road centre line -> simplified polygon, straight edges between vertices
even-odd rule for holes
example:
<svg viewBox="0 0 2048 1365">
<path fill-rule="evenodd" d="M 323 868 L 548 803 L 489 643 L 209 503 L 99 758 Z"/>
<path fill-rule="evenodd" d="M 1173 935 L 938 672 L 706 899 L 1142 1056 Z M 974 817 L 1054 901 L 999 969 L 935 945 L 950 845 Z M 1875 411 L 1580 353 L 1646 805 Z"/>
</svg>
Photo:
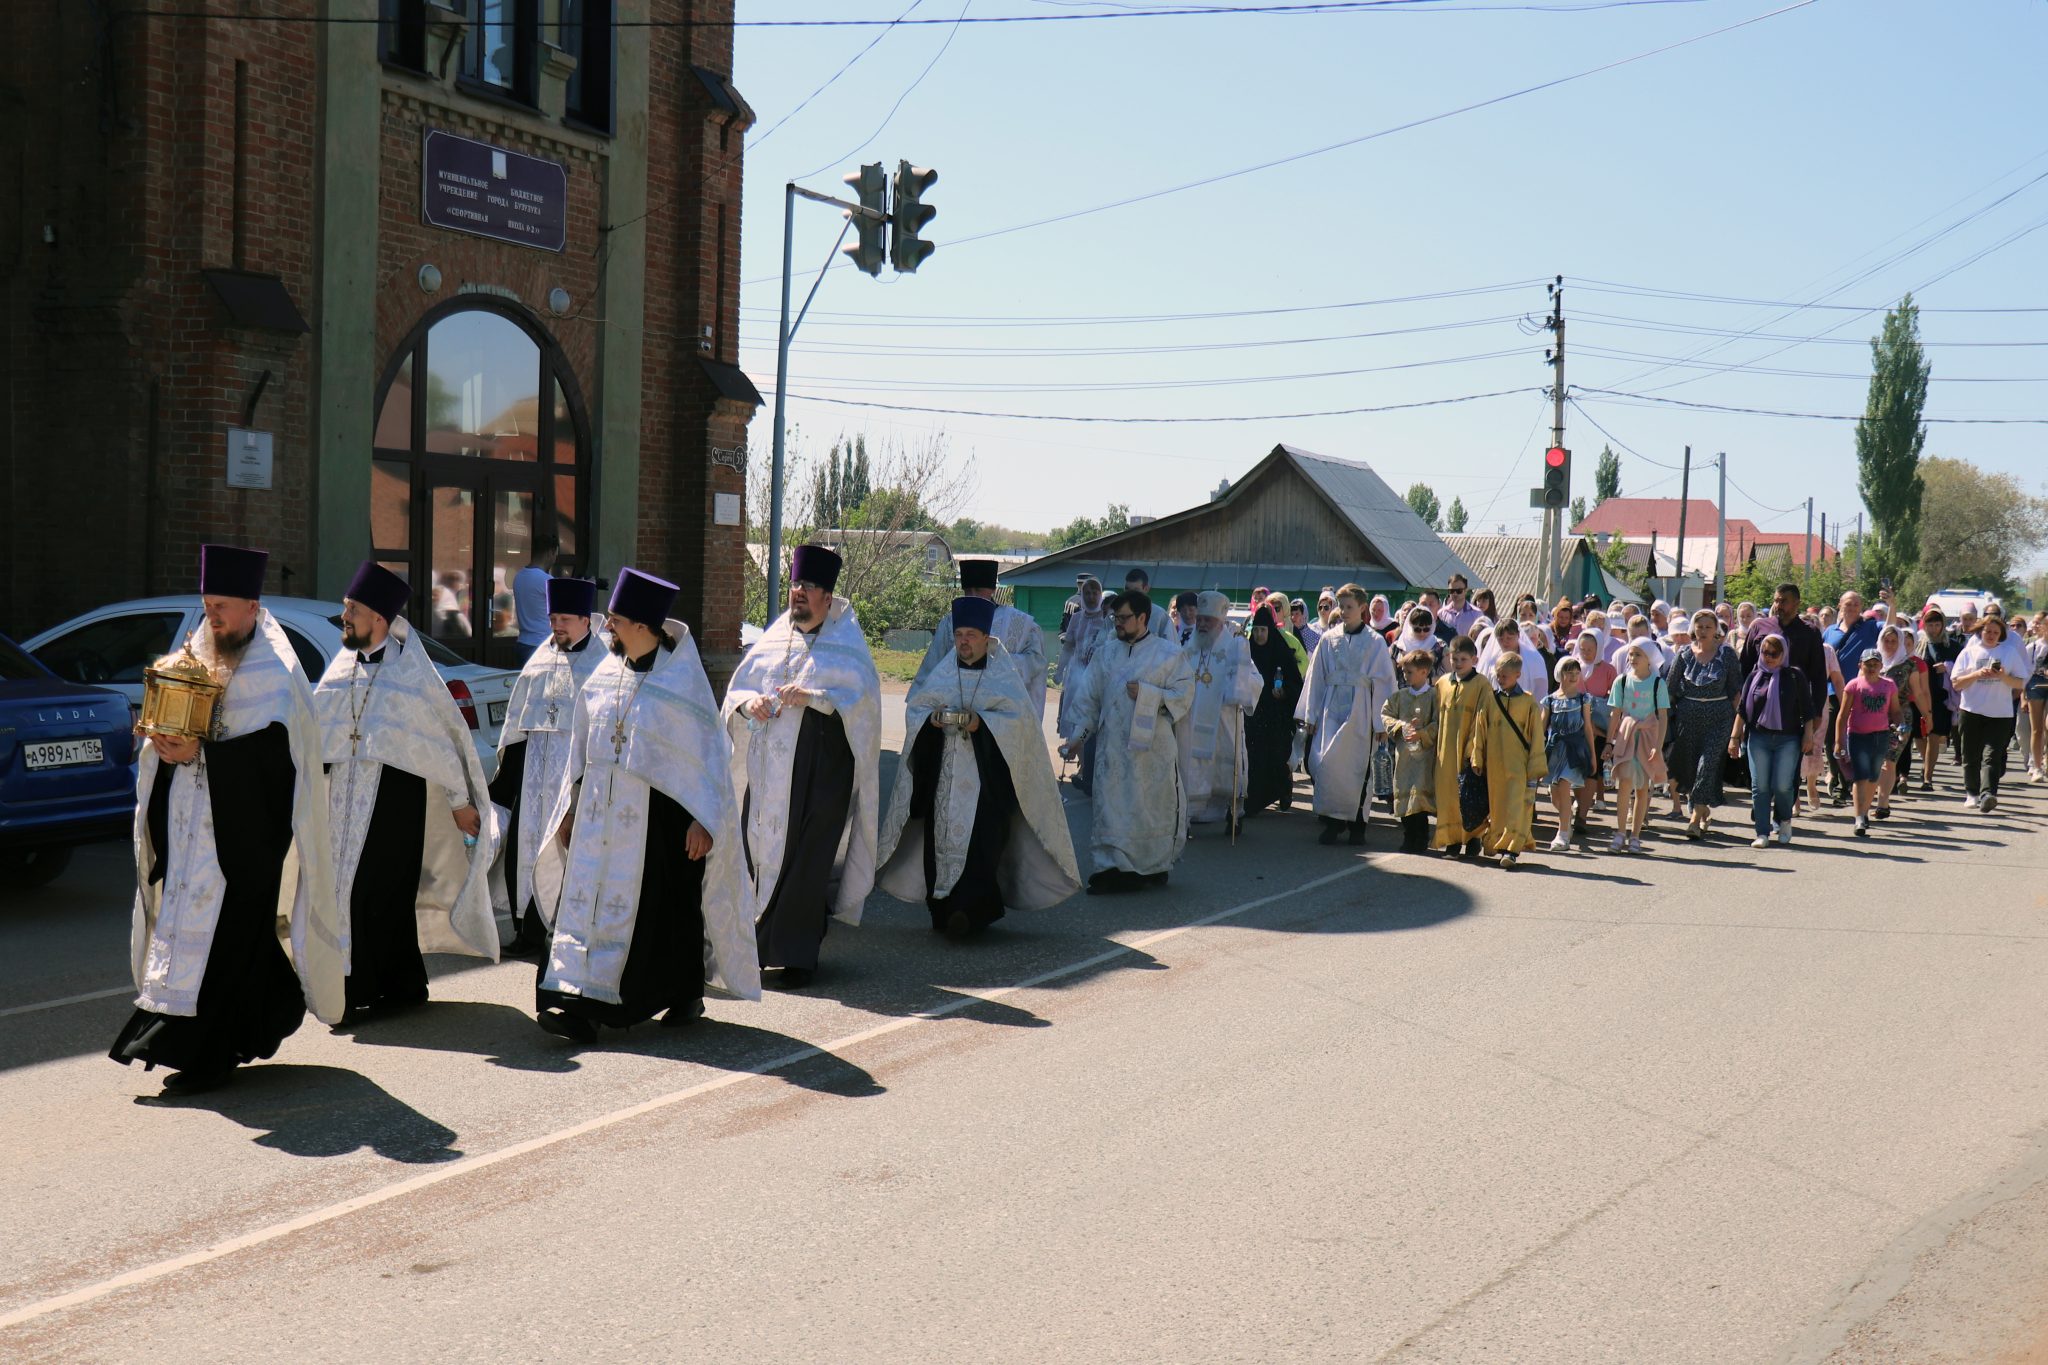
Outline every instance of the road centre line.
<svg viewBox="0 0 2048 1365">
<path fill-rule="evenodd" d="M 19 1015 L 118 996 L 135 994 L 134 987 L 125 985 L 29 1004 L 0 1008 L 0 1017 Z"/>
<path fill-rule="evenodd" d="M 125 1289 L 145 1284 L 402 1197 L 452 1179 L 539 1151 L 819 1057 L 1080 973 L 1185 934 L 1330 885 L 1364 871 L 1370 864 L 1362 861 L 1282 891 L 1275 892 L 1112 947 L 1084 959 L 1042 972 L 1010 985 L 979 992 L 956 991 L 956 997 L 922 1013 L 895 1018 L 824 1043 L 804 1047 L 749 1070 L 730 1073 L 475 1157 L 464 1158 L 381 1188 L 187 1253 L 146 1265 L 0 1315 L 0 1330 L 22 1325 Z"/>
</svg>

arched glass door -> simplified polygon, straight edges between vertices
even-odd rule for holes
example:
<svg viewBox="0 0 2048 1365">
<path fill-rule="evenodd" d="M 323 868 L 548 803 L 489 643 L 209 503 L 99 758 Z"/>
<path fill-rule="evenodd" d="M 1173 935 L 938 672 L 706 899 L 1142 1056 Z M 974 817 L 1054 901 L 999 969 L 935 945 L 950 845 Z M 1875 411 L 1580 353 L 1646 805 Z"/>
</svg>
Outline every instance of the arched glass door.
<svg viewBox="0 0 2048 1365">
<path fill-rule="evenodd" d="M 512 589 L 514 575 L 531 560 L 537 539 L 553 535 L 559 542 L 558 572 L 579 572 L 588 560 L 588 423 L 559 349 L 528 315 L 492 301 L 462 300 L 431 313 L 394 360 L 380 394 L 371 477 L 372 537 L 377 558 L 406 575 L 413 588 L 413 622 L 465 658 L 509 668 L 522 659 Z"/>
</svg>

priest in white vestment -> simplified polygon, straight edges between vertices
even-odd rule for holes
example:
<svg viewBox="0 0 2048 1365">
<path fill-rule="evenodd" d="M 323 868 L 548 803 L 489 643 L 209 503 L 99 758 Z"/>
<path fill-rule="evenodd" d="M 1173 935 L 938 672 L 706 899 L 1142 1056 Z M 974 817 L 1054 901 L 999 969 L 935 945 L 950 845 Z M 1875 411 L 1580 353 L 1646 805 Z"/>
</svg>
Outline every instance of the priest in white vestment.
<svg viewBox="0 0 2048 1365">
<path fill-rule="evenodd" d="M 539 958 L 546 948 L 549 934 L 533 903 L 532 875 L 551 801 L 568 766 L 575 706 L 583 685 L 606 657 L 605 641 L 591 627 L 597 584 L 586 579 L 550 578 L 545 586 L 549 635 L 528 657 L 509 695 L 489 789 L 501 832 L 491 883 L 494 906 L 512 919 L 513 941 L 503 950 L 508 957 Z"/>
<path fill-rule="evenodd" d="M 372 560 L 363 563 L 344 598 L 342 647 L 313 692 L 329 779 L 330 824 L 350 1015 L 424 1004 L 429 992 L 423 953 L 457 953 L 498 960 L 501 949 L 488 880 L 496 842 L 496 816 L 467 723 L 404 614 L 410 597 L 406 582 Z"/>
<path fill-rule="evenodd" d="M 760 979 L 727 737 L 694 640 L 684 622 L 666 617 L 677 593 L 676 585 L 629 568 L 620 572 L 608 610 L 609 649 L 576 698 L 569 759 L 545 806 L 544 833 L 534 872 L 535 898 L 552 929 L 536 990 L 538 1023 L 552 1034 L 585 1044 L 596 1041 L 598 1026 L 625 1028 L 660 1014 L 664 1027 L 687 1026 L 703 1015 L 706 985 L 741 998 L 759 999 Z"/>
<path fill-rule="evenodd" d="M 905 742 L 887 813 L 881 824 L 879 887 L 900 900 L 925 902 L 935 930 L 959 937 L 978 932 L 1004 916 L 1007 906 L 1038 910 L 1058 904 L 1080 888 L 1075 855 L 1037 711 L 1021 676 L 1007 662 L 992 601 L 962 596 L 952 607 L 954 649 L 912 686 L 906 703 Z"/>
<path fill-rule="evenodd" d="M 1314 781 L 1314 809 L 1324 825 L 1318 842 L 1332 845 L 1348 831 L 1351 844 L 1363 844 L 1369 803 L 1372 758 L 1384 733 L 1383 705 L 1397 684 L 1388 644 L 1369 627 L 1366 616 L 1369 594 L 1356 584 L 1347 584 L 1337 592 L 1341 624 L 1318 640 L 1299 711 L 1306 736 L 1307 765 Z"/>
<path fill-rule="evenodd" d="M 201 547 L 200 584 L 205 622 L 188 643 L 192 653 L 224 687 L 208 736 L 152 735 L 139 754 L 134 834 L 137 881 L 130 942 L 136 1009 L 109 1051 L 115 1061 L 170 1068 L 165 1091 L 191 1093 L 218 1086 L 243 1063 L 272 1056 L 308 1011 L 330 1025 L 342 1017 L 345 992 L 327 832 L 327 798 L 312 693 L 289 639 L 260 601 L 267 554 L 259 550 L 208 544 Z M 279 925 L 289 924 L 290 956 L 279 938 Z"/>
<path fill-rule="evenodd" d="M 1113 599 L 1114 638 L 1101 647 L 1074 704 L 1074 730 L 1061 749 L 1071 758 L 1088 738 L 1098 739 L 1088 889 L 1091 894 L 1122 892 L 1165 883 L 1186 839 L 1186 796 L 1180 772 L 1180 751 L 1175 728 L 1192 706 L 1196 683 L 1187 654 L 1149 629 L 1153 606 L 1144 592 L 1130 592 Z"/>
<path fill-rule="evenodd" d="M 1248 640 L 1230 630 L 1228 598 L 1213 590 L 1196 595 L 1190 636 L 1182 647 L 1193 672 L 1195 691 L 1191 709 L 1179 728 L 1190 824 L 1234 820 L 1241 811 L 1248 766 L 1244 743 L 1244 715 L 1260 701 L 1261 678 L 1251 659 Z"/>
<path fill-rule="evenodd" d="M 760 963 L 782 989 L 799 989 L 812 981 L 829 918 L 856 926 L 874 879 L 878 814 L 879 681 L 871 652 L 851 602 L 834 594 L 843 561 L 829 548 L 805 544 L 793 553 L 788 607 L 744 656 L 728 687 L 722 709 L 733 750 Z"/>
<path fill-rule="evenodd" d="M 1042 629 L 1030 615 L 1010 605 L 995 604 L 992 632 L 1002 642 L 1008 659 L 1021 675 L 1038 716 L 1043 717 L 1047 687 L 1047 663 Z M 994 603 L 998 570 L 997 561 L 986 559 L 963 559 L 958 562 L 962 595 Z M 955 650 L 954 633 L 957 615 L 951 611 L 939 622 L 913 682 L 913 688 Z"/>
</svg>

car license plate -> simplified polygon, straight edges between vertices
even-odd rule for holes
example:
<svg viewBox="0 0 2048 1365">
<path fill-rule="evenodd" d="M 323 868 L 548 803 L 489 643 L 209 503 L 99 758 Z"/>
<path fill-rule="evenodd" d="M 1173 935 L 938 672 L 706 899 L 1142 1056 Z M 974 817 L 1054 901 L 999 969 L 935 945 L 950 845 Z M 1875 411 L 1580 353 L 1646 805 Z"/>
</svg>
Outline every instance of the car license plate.
<svg viewBox="0 0 2048 1365">
<path fill-rule="evenodd" d="M 489 724 L 493 726 L 501 726 L 506 718 L 508 702 L 504 701 L 487 703 L 487 711 Z"/>
<path fill-rule="evenodd" d="M 102 740 L 95 739 L 33 743 L 23 745 L 26 767 L 31 770 L 42 770 L 99 764 L 103 759 Z"/>
</svg>

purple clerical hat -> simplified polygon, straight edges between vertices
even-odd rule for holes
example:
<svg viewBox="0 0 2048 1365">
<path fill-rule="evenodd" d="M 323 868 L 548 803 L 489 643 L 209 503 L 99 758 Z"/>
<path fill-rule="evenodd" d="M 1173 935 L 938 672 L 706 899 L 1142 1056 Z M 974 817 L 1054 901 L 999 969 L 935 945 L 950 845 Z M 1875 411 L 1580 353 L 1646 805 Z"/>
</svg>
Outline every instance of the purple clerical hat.
<svg viewBox="0 0 2048 1365">
<path fill-rule="evenodd" d="M 410 598 L 410 589 L 405 580 L 376 562 L 367 559 L 359 567 L 344 596 L 391 621 L 404 614 Z"/>
<path fill-rule="evenodd" d="M 792 556 L 791 582 L 812 584 L 829 592 L 835 589 L 843 564 L 841 557 L 836 553 L 821 546 L 806 544 L 796 548 Z"/>
<path fill-rule="evenodd" d="M 592 612 L 598 587 L 593 580 L 570 578 L 551 578 L 547 584 L 547 606 L 549 614 L 560 614 L 589 616 Z"/>
<path fill-rule="evenodd" d="M 268 556 L 267 551 L 216 544 L 203 544 L 200 549 L 200 590 L 202 595 L 260 599 Z"/>
<path fill-rule="evenodd" d="M 657 630 L 664 624 L 679 589 L 675 584 L 631 568 L 621 570 L 610 600 L 609 613 Z"/>
<path fill-rule="evenodd" d="M 985 634 L 992 633 L 996 604 L 988 599 L 964 596 L 953 599 L 952 608 L 952 622 L 955 629 L 966 627 L 978 630 Z"/>
<path fill-rule="evenodd" d="M 961 588 L 966 591 L 983 590 L 994 590 L 997 586 L 998 564 L 993 559 L 962 559 L 958 563 Z"/>
</svg>

